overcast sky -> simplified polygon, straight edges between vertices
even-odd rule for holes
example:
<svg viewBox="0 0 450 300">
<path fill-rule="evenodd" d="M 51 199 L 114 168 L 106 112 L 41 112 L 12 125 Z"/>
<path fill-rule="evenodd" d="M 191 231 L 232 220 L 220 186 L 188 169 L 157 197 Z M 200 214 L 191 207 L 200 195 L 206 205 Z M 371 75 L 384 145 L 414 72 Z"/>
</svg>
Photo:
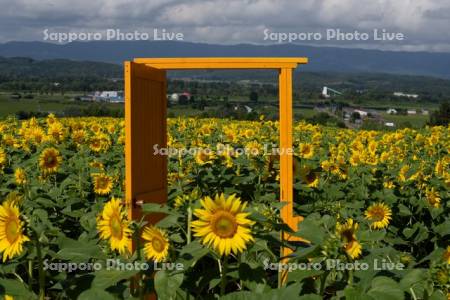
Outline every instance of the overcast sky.
<svg viewBox="0 0 450 300">
<path fill-rule="evenodd" d="M 0 0 L 0 42 L 28 40 L 42 41 L 44 37 L 43 31 L 48 28 L 50 32 L 101 32 L 110 28 L 131 31 L 152 32 L 154 28 L 169 30 L 184 33 L 184 41 L 192 41 L 227 44 L 244 43 L 276 43 L 264 40 L 264 30 L 267 29 L 271 32 L 297 33 L 318 32 L 324 35 L 322 40 L 308 42 L 333 46 L 374 48 L 379 49 L 423 51 L 441 51 L 450 52 L 450 0 L 260 0 L 215 0 L 211 1 L 149 0 L 126 1 L 122 0 Z M 329 28 L 334 29 L 340 28 L 344 32 L 366 32 L 370 34 L 370 41 L 326 41 L 325 30 Z M 374 29 L 403 33 L 406 37 L 404 41 L 373 41 L 372 34 Z"/>
</svg>

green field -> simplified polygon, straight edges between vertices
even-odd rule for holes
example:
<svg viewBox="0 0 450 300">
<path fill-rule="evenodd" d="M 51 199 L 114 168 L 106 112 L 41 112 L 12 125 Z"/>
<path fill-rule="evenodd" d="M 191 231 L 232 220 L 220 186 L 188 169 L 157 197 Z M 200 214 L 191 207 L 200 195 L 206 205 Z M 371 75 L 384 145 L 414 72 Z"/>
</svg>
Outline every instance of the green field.
<svg viewBox="0 0 450 300">
<path fill-rule="evenodd" d="M 429 119 L 429 116 L 427 115 L 418 114 L 414 115 L 391 115 L 384 112 L 383 111 L 382 116 L 387 122 L 394 122 L 396 126 L 397 127 L 409 123 L 412 127 L 417 128 L 423 127 Z"/>
<path fill-rule="evenodd" d="M 90 103 L 73 100 L 75 96 L 79 96 L 79 93 L 68 93 L 64 95 L 39 95 L 33 94 L 33 99 L 13 99 L 10 93 L 0 93 L 0 118 L 4 118 L 11 115 L 14 115 L 21 111 L 28 112 L 53 113 L 61 114 L 69 107 L 80 110 L 87 107 Z M 105 103 L 108 108 L 114 109 L 118 109 L 122 108 L 123 104 Z"/>
<path fill-rule="evenodd" d="M 33 94 L 33 99 L 26 99 L 23 97 L 20 99 L 13 99 L 10 93 L 0 92 L 0 118 L 2 119 L 8 116 L 15 115 L 19 112 L 52 113 L 59 115 L 71 115 L 66 112 L 89 111 L 93 103 L 89 102 L 74 101 L 74 97 L 82 95 L 81 93 L 71 92 L 64 95 L 57 94 L 51 95 L 43 95 Z M 183 105 L 174 105 L 168 108 L 168 113 L 170 117 L 188 116 L 186 117 L 200 116 L 221 110 L 225 102 L 210 100 L 204 110 L 194 109 L 191 104 Z M 394 122 L 396 127 L 407 127 L 420 128 L 424 126 L 429 119 L 429 116 L 420 114 L 414 115 L 392 115 L 388 114 L 383 110 L 378 110 L 385 122 Z M 262 103 L 250 103 L 246 102 L 245 104 L 253 108 L 259 114 L 263 114 L 270 119 L 277 118 L 278 113 L 278 109 L 277 105 L 273 105 L 266 102 Z M 302 108 L 294 107 L 293 112 L 294 120 L 308 119 L 319 113 L 312 108 Z M 123 104 L 111 103 L 102 103 L 101 106 L 114 111 L 123 109 Z M 420 109 L 418 108 L 427 109 L 431 112 L 435 107 L 429 103 L 429 105 L 415 106 L 412 102 L 409 108 Z M 229 102 L 245 102 L 244 97 L 233 98 Z M 400 103 L 398 104 L 392 104 L 391 107 L 400 107 L 405 104 Z M 361 107 L 375 106 L 376 103 L 370 103 Z"/>
</svg>

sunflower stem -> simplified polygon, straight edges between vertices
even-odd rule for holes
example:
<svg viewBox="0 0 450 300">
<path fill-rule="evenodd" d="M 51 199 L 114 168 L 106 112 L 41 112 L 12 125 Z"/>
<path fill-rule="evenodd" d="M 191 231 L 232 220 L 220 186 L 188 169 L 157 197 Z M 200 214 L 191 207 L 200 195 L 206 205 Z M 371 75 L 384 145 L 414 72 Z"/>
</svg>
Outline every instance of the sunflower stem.
<svg viewBox="0 0 450 300">
<path fill-rule="evenodd" d="M 223 296 L 225 293 L 227 282 L 228 261 L 228 256 L 225 256 L 223 260 L 222 268 L 222 272 L 221 285 L 220 295 Z"/>
<path fill-rule="evenodd" d="M 326 281 L 328 276 L 330 273 L 331 272 L 326 272 L 321 276 L 320 289 L 320 295 L 323 296 L 325 289 L 326 285 Z"/>
<path fill-rule="evenodd" d="M 192 213 L 192 209 L 190 205 L 189 205 L 187 209 L 188 216 L 187 223 L 187 244 L 190 244 L 191 242 L 191 231 Z"/>
<path fill-rule="evenodd" d="M 28 262 L 28 278 L 29 276 L 28 281 L 30 286 L 32 285 L 33 277 L 33 261 L 31 258 Z"/>
<path fill-rule="evenodd" d="M 36 248 L 37 252 L 38 264 L 39 286 L 39 300 L 44 300 L 45 298 L 45 274 L 43 266 L 43 262 L 41 244 L 40 244 L 38 235 L 35 233 Z"/>
</svg>

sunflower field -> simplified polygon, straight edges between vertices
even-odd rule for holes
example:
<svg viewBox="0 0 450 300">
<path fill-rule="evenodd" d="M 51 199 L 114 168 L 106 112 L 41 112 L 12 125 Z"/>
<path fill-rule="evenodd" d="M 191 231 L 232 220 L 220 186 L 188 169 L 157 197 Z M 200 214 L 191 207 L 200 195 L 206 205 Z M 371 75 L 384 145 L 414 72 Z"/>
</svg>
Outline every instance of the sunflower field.
<svg viewBox="0 0 450 300">
<path fill-rule="evenodd" d="M 47 118 L 18 121 L 12 118 L 0 122 L 0 298 L 15 299 L 144 299 L 151 293 L 161 299 L 397 299 L 450 299 L 450 208 L 449 197 L 450 175 L 450 127 L 428 127 L 418 130 L 407 129 L 382 132 L 331 128 L 301 123 L 294 123 L 294 213 L 304 217 L 296 233 L 280 220 L 279 183 L 279 156 L 271 150 L 278 145 L 278 123 L 271 121 L 241 121 L 185 118 L 169 119 L 169 192 L 167 205 L 143 204 L 141 209 L 148 214 L 161 213 L 165 216 L 156 224 L 148 224 L 143 220 L 128 220 L 124 197 L 124 120 L 111 118 L 75 118 L 59 119 L 50 114 Z M 286 242 L 280 238 L 282 231 L 303 238 L 304 242 Z M 293 251 L 289 257 L 279 257 L 282 246 Z M 181 149 L 210 149 L 190 153 Z M 132 240 L 136 246 L 131 252 Z"/>
</svg>

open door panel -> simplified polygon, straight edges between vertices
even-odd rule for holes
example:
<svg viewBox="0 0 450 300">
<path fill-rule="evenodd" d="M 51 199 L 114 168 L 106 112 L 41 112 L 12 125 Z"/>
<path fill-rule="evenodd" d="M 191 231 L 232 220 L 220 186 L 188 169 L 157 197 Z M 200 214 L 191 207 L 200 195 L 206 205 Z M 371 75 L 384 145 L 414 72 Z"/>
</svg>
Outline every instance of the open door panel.
<svg viewBox="0 0 450 300">
<path fill-rule="evenodd" d="M 165 203 L 167 199 L 167 156 L 154 154 L 154 145 L 158 145 L 158 148 L 167 147 L 167 123 L 166 72 L 142 64 L 131 62 L 125 62 L 125 117 L 126 137 L 125 148 L 126 170 L 126 199 L 129 215 L 129 219 L 139 221 L 142 216 L 141 207 L 137 203 Z M 147 217 L 147 221 L 153 225 L 164 216 L 155 214 Z"/>
</svg>

